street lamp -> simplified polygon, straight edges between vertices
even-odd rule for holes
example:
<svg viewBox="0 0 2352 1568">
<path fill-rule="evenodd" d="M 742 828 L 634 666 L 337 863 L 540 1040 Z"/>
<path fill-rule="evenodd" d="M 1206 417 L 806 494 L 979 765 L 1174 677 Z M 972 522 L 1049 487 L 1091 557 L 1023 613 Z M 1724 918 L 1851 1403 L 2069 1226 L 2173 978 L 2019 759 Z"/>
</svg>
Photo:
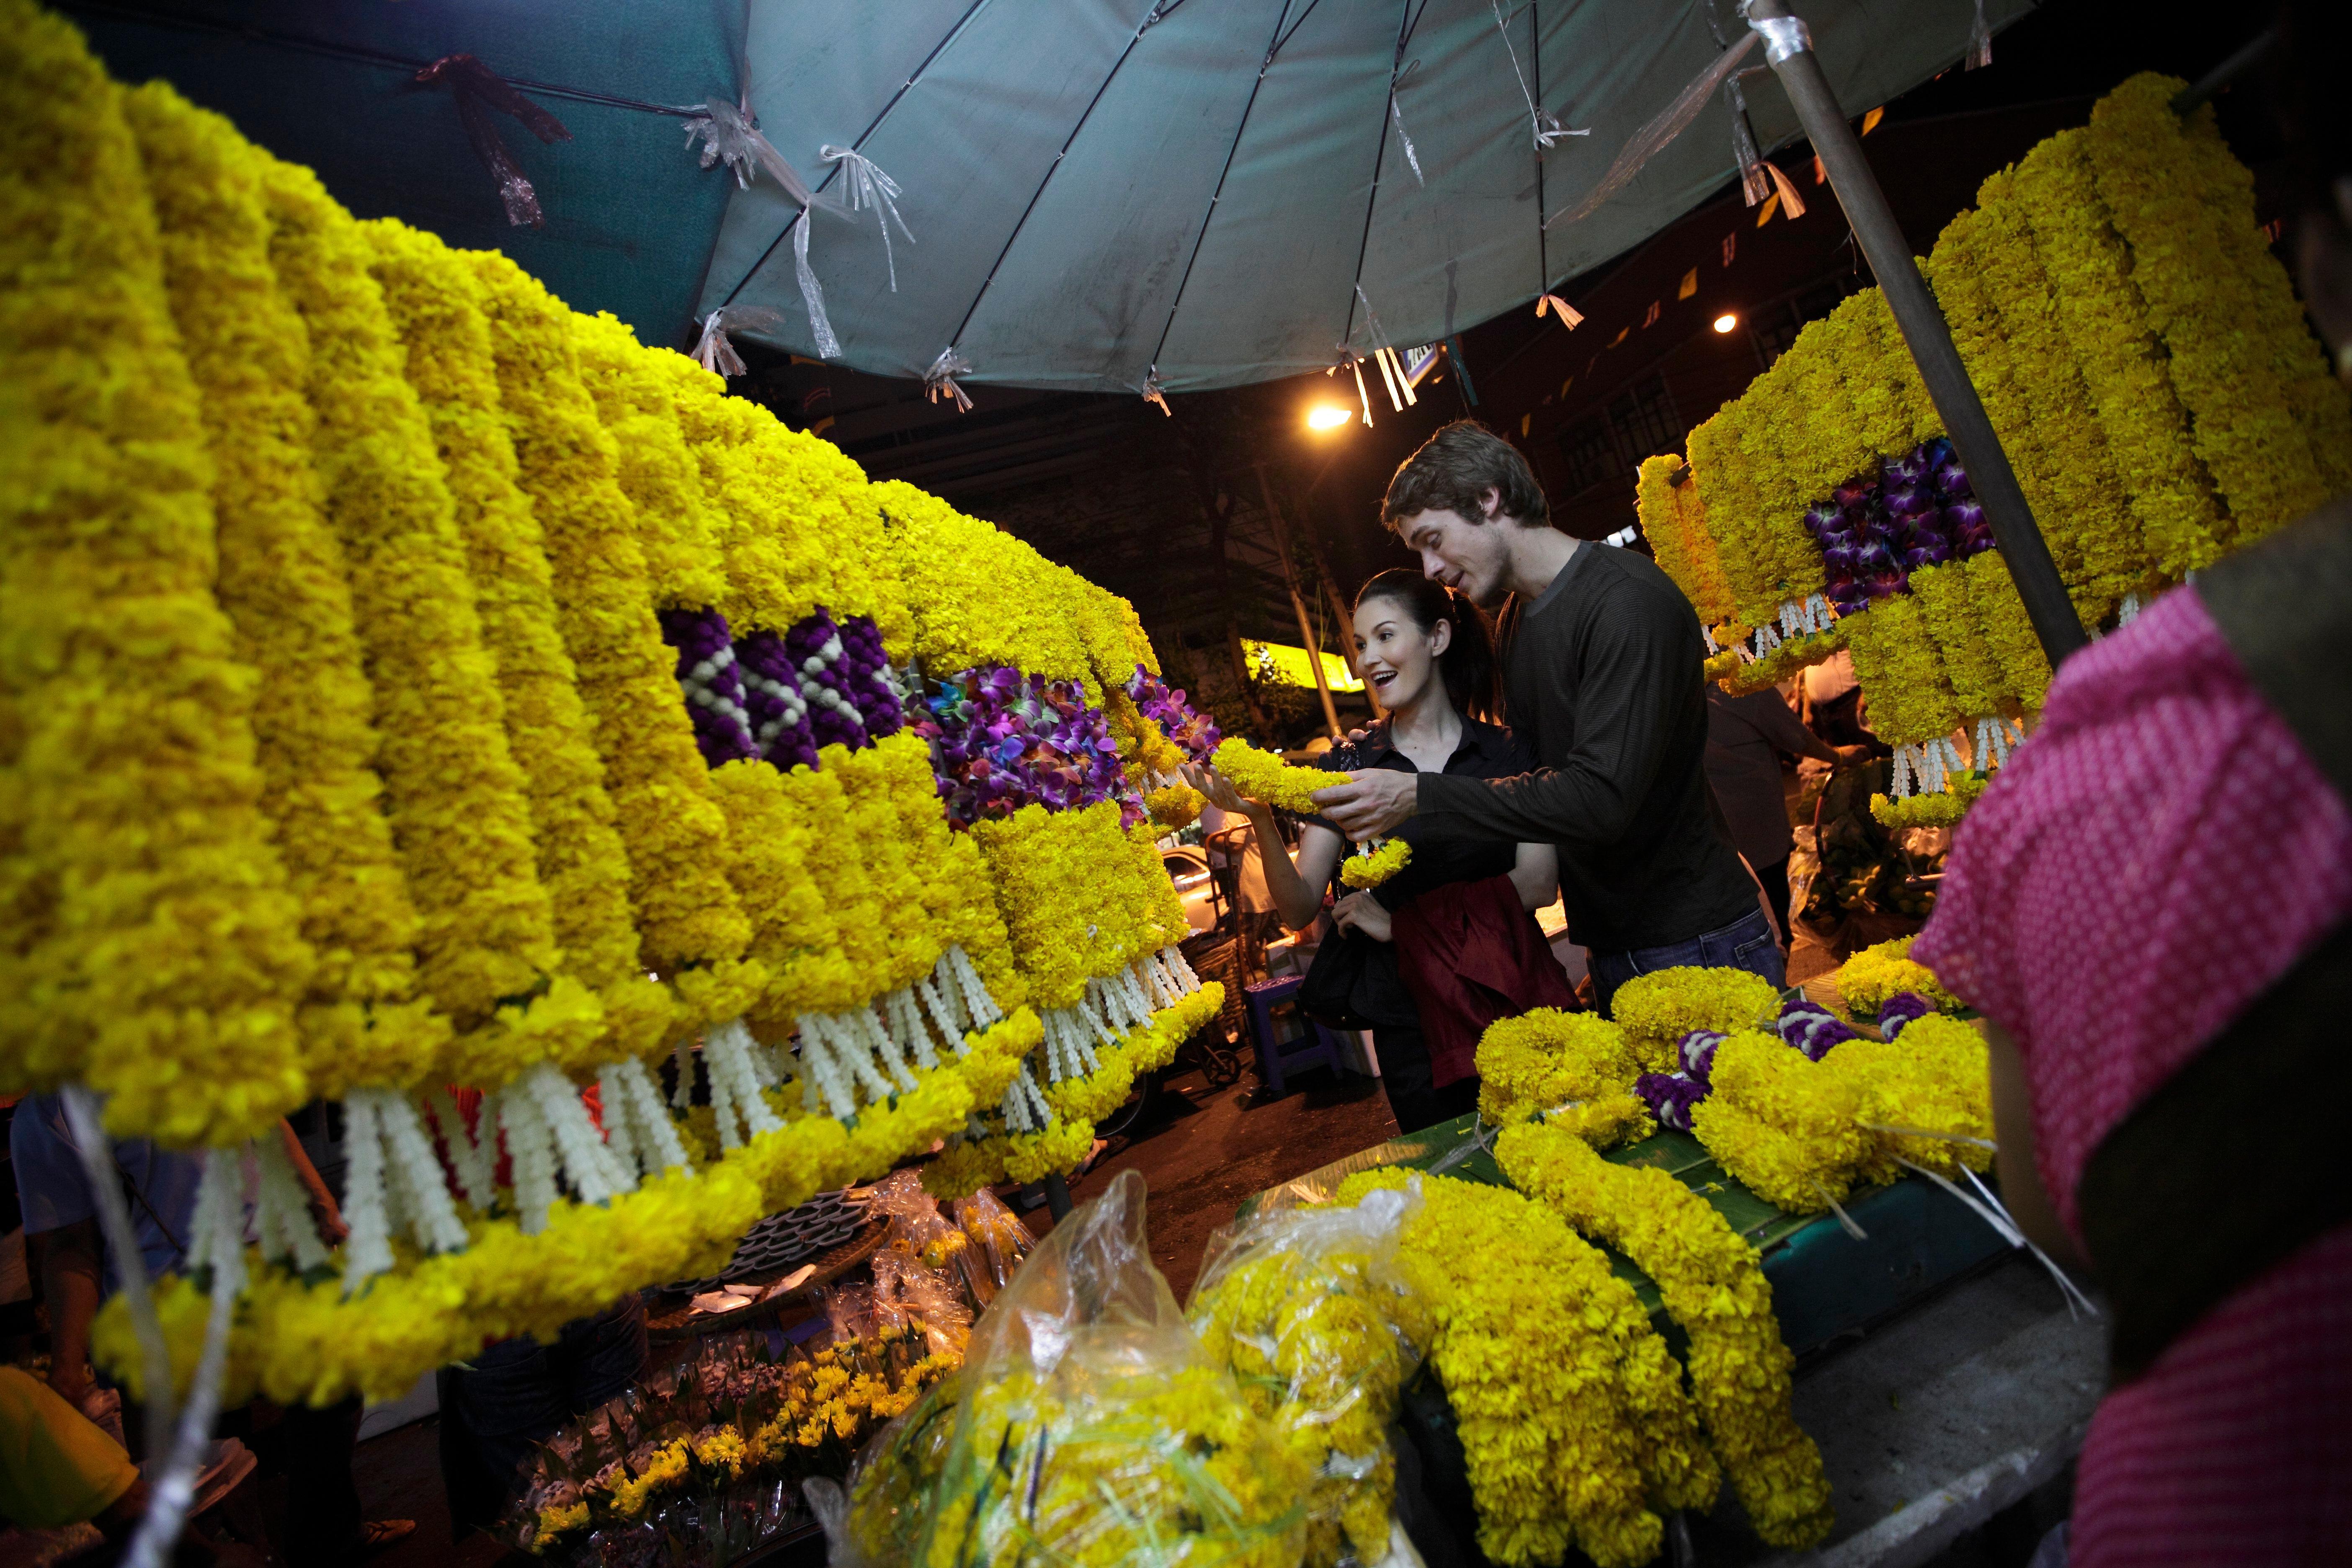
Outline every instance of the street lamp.
<svg viewBox="0 0 2352 1568">
<path fill-rule="evenodd" d="M 1716 318 L 1712 323 L 1713 330 L 1719 334 L 1729 334 L 1738 325 L 1737 314 L 1727 311 Z"/>
<path fill-rule="evenodd" d="M 1307 424 L 1310 429 L 1320 431 L 1332 429 L 1346 424 L 1355 417 L 1355 411 L 1335 404 L 1320 404 L 1310 409 L 1307 416 Z"/>
</svg>

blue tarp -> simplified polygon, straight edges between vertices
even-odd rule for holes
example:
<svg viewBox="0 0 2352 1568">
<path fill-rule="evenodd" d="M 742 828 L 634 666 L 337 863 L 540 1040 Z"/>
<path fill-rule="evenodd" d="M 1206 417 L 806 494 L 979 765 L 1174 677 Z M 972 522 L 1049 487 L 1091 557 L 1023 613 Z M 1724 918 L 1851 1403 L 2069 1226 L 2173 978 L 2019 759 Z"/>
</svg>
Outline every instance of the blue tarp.
<svg viewBox="0 0 2352 1568">
<path fill-rule="evenodd" d="M 119 77 L 165 76 L 279 154 L 310 164 L 355 212 L 398 216 L 464 245 L 503 247 L 579 309 L 614 310 L 652 342 L 687 342 L 691 317 L 724 302 L 776 307 L 782 325 L 753 334 L 803 354 L 814 352 L 789 236 L 797 209 L 766 179 L 740 191 L 724 170 L 699 170 L 676 120 L 650 110 L 747 94 L 767 136 L 829 198 L 846 188 L 823 149 L 854 146 L 902 187 L 893 293 L 875 213 L 817 212 L 810 254 L 846 364 L 884 374 L 918 375 L 952 344 L 979 381 L 1081 390 L 1139 392 L 1154 364 L 1171 391 L 1236 384 L 1323 368 L 1373 343 L 1366 306 L 1390 343 L 1423 343 L 1492 317 L 1639 243 L 1716 190 L 1735 172 L 1730 111 L 1719 96 L 1622 191 L 1581 222 L 1563 219 L 1633 134 L 1745 31 L 1724 0 L 655 0 L 566 8 L 517 0 L 171 1 L 168 22 L 151 10 L 68 4 Z M 1819 54 L 1841 100 L 1858 113 L 1960 60 L 1977 0 L 1803 0 Z M 460 49 L 478 56 L 562 117 L 576 139 L 545 147 L 509 120 L 500 129 L 546 206 L 544 230 L 509 228 L 446 94 L 402 90 L 414 66 Z M 1746 87 L 1757 141 L 1768 148 L 1796 134 L 1794 112 L 1754 51 Z M 1579 135 L 1538 153 L 1528 99 Z M 1985 0 L 1994 28 L 2025 12 L 2028 0 Z"/>
</svg>

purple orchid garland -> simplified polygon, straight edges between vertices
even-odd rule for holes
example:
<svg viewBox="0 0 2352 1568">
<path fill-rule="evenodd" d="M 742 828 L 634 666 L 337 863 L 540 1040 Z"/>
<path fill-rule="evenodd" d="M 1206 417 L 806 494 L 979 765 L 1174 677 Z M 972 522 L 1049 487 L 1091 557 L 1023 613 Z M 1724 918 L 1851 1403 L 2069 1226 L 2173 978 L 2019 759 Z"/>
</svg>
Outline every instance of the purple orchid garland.
<svg viewBox="0 0 2352 1568">
<path fill-rule="evenodd" d="M 931 742 L 935 773 L 951 826 L 963 829 L 981 820 L 1008 817 L 1023 806 L 1035 803 L 1053 810 L 1078 810 L 1109 799 L 1119 802 L 1124 827 L 1142 819 L 1142 808 L 1126 784 L 1105 711 L 1088 705 L 1083 681 L 1053 682 L 1003 666 L 987 666 L 940 682 L 912 727 Z"/>
<path fill-rule="evenodd" d="M 1954 560 L 1962 560 L 1994 546 L 1990 525 L 1948 439 L 1938 436 L 1901 457 L 1881 459 L 1874 473 L 1856 477 L 1803 515 L 1803 525 L 1822 548 L 1826 575 L 1823 594 L 1841 616 L 1866 610 L 1874 601 L 1908 591 L 1909 573 Z"/>
<path fill-rule="evenodd" d="M 1127 692 L 1143 716 L 1158 724 L 1171 742 L 1184 750 L 1192 762 L 1206 764 L 1223 736 L 1214 723 L 1191 708 L 1183 689 L 1171 690 L 1162 680 L 1139 664 L 1127 684 Z"/>
<path fill-rule="evenodd" d="M 1711 1071 L 1717 1053 L 1727 1035 L 1702 1028 L 1686 1033 L 1678 1043 L 1677 1056 L 1682 1070 L 1671 1073 L 1644 1072 L 1634 1081 L 1633 1091 L 1662 1127 L 1691 1131 L 1690 1110 L 1712 1091 Z M 1817 1062 L 1836 1045 L 1857 1037 L 1855 1032 L 1814 1002 L 1794 998 L 1784 1005 L 1775 1026 L 1782 1040 Z M 1907 995 L 1889 999 L 1882 1016 L 1897 1010 L 1899 1004 L 1919 1002 Z M 1889 1029 L 1885 1037 L 1892 1039 L 1896 1029 Z"/>
<path fill-rule="evenodd" d="M 717 610 L 660 612 L 666 639 L 678 651 L 677 674 L 707 766 L 757 757 L 786 771 L 797 765 L 818 766 L 820 746 L 835 743 L 861 749 L 904 728 L 904 710 L 878 627 L 870 617 L 857 616 L 837 623 L 821 607 L 782 635 L 760 630 L 730 643 L 727 621 Z"/>
</svg>

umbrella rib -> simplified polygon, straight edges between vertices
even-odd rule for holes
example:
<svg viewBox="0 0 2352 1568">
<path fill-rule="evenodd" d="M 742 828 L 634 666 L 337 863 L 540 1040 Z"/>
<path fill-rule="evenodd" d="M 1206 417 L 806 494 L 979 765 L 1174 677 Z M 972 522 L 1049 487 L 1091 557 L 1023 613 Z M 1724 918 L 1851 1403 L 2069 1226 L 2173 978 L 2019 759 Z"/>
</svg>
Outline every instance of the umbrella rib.
<svg viewBox="0 0 2352 1568">
<path fill-rule="evenodd" d="M 1550 286 L 1548 258 L 1548 239 L 1543 219 L 1546 206 L 1543 147 L 1538 142 L 1535 146 L 1537 231 L 1538 243 L 1539 294 L 1549 292 Z M 1537 105 L 1540 107 L 1543 92 L 1540 61 L 1540 26 L 1537 0 L 1528 0 L 1528 9 L 1530 19 L 1530 69 L 1533 79 L 1532 95 Z"/>
<path fill-rule="evenodd" d="M 1146 32 L 1162 15 L 1157 0 L 1145 14 L 1129 41 L 1083 111 L 1020 216 L 948 343 L 950 348 L 956 347 L 1027 221 L 1088 119 Z"/>
<path fill-rule="evenodd" d="M 1269 65 L 1273 56 L 1277 56 L 1309 17 L 1321 0 L 1309 0 L 1296 23 L 1292 25 L 1287 32 L 1281 35 L 1269 54 Z M 1286 0 L 1285 9 L 1286 13 L 1287 5 Z"/>
<path fill-rule="evenodd" d="M 1256 100 L 1277 51 L 1291 0 L 1282 0 L 1272 37 L 1231 143 L 1215 188 L 1196 235 L 1195 242 L 1171 302 L 1166 323 L 1149 362 L 1154 366 L 1168 340 L 1192 273 L 1204 243 L 1206 231 L 1214 215 Z"/>
<path fill-rule="evenodd" d="M 935 46 L 877 113 L 851 145 L 853 151 L 861 151 L 867 141 L 942 53 L 956 39 L 988 0 L 972 0 L 946 36 Z M 805 216 L 805 208 L 797 210 L 720 303 L 722 308 L 733 302 L 751 280 L 759 274 L 790 235 L 794 225 Z M 838 174 L 843 165 L 838 163 L 832 165 L 813 189 L 821 194 Z"/>
<path fill-rule="evenodd" d="M 1358 292 L 1360 289 L 1362 268 L 1368 252 L 1370 233 L 1374 218 L 1391 120 L 1384 99 L 1381 119 L 1381 137 L 1354 275 L 1349 298 L 1347 322 L 1339 344 L 1343 349 L 1352 337 Z M 1403 0 L 1398 42 L 1392 60 L 1389 96 L 1393 98 L 1398 66 L 1409 41 L 1413 22 L 1412 0 Z"/>
</svg>

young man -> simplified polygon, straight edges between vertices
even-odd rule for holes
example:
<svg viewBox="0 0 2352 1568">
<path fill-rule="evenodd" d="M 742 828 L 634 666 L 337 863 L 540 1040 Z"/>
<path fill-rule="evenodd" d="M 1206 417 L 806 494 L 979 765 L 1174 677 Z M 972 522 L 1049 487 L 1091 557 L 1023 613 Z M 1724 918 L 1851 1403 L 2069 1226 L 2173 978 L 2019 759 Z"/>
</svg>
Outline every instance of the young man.
<svg viewBox="0 0 2352 1568">
<path fill-rule="evenodd" d="M 1351 838 L 1385 834 L 1416 815 L 1463 837 L 1554 843 L 1571 938 L 1587 948 L 1601 1008 L 1634 975 L 1681 964 L 1744 968 L 1781 984 L 1784 963 L 1754 881 L 1741 863 L 1703 771 L 1707 732 L 1701 626 L 1686 598 L 1652 561 L 1634 551 L 1593 547 L 1549 527 L 1547 502 L 1525 460 L 1506 440 L 1467 419 L 1444 427 L 1397 469 L 1383 504 L 1383 521 L 1420 555 L 1424 574 L 1501 610 L 1498 627 L 1508 724 L 1535 746 L 1539 771 L 1504 781 L 1387 771 L 1359 773 L 1313 800 Z"/>
</svg>

